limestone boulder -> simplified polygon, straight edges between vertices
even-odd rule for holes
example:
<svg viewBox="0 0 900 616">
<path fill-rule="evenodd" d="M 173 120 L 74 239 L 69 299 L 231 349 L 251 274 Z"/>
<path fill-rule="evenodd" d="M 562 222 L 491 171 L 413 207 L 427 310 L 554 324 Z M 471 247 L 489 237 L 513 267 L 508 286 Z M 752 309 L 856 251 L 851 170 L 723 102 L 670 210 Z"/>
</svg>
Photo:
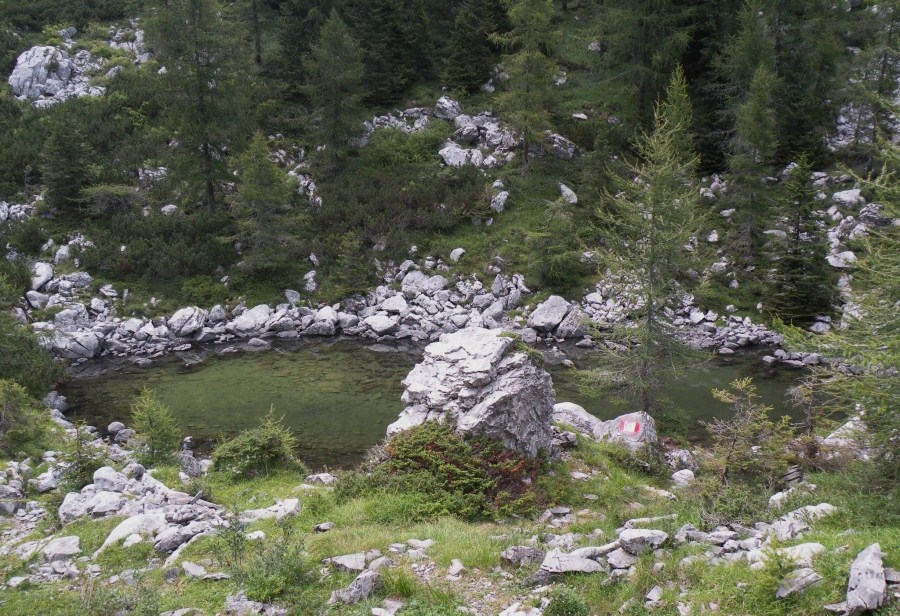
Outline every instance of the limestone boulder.
<svg viewBox="0 0 900 616">
<path fill-rule="evenodd" d="M 538 305 L 528 318 L 527 326 L 540 331 L 551 332 L 559 325 L 569 312 L 572 305 L 560 296 L 552 295 L 545 301 Z"/>
<path fill-rule="evenodd" d="M 454 422 L 460 433 L 486 436 L 500 441 L 507 447 L 535 457 L 540 449 L 549 449 L 552 439 L 551 420 L 555 394 L 550 376 L 523 353 L 511 352 L 514 339 L 501 335 L 500 331 L 472 327 L 450 334 L 443 334 L 438 341 L 426 347 L 422 362 L 415 366 L 403 382 L 405 389 L 402 400 L 406 406 L 397 421 L 387 427 L 390 435 L 431 420 Z"/>
</svg>

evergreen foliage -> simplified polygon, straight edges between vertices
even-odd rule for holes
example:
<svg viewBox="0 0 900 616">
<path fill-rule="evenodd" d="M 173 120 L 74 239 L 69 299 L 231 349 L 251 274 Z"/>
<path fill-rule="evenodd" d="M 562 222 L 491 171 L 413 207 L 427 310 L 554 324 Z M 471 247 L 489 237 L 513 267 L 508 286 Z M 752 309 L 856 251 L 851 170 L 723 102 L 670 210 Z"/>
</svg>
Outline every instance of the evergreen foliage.
<svg viewBox="0 0 900 616">
<path fill-rule="evenodd" d="M 733 406 L 734 414 L 731 418 L 714 420 L 704 424 L 712 437 L 712 446 L 703 468 L 711 475 L 702 487 L 709 508 L 708 512 L 709 520 L 717 524 L 733 521 L 749 521 L 759 514 L 759 503 L 767 501 L 767 495 L 773 492 L 794 458 L 788 446 L 793 436 L 788 416 L 776 421 L 770 417 L 771 408 L 762 404 L 751 379 L 740 379 L 731 383 L 728 390 L 714 390 L 713 395 L 717 400 Z"/>
<path fill-rule="evenodd" d="M 591 371 L 585 378 L 595 386 L 624 387 L 642 411 L 651 412 L 659 408 L 658 391 L 663 381 L 678 373 L 688 363 L 691 353 L 675 338 L 665 311 L 676 299 L 680 289 L 678 282 L 696 254 L 688 245 L 702 221 L 698 206 L 698 189 L 694 177 L 697 157 L 683 145 L 689 141 L 689 127 L 684 125 L 690 116 L 684 74 L 675 70 L 665 100 L 657 106 L 653 131 L 642 136 L 636 145 L 640 159 L 628 165 L 626 175 L 617 178 L 614 189 L 606 194 L 606 204 L 597 213 L 606 236 L 606 244 L 612 248 L 604 265 L 613 272 L 628 277 L 639 286 L 644 305 L 635 318 L 635 327 L 618 328 L 612 335 L 627 345 L 637 345 L 625 352 L 611 352 L 608 365 L 602 370 Z"/>
<path fill-rule="evenodd" d="M 32 396 L 44 396 L 49 387 L 62 376 L 62 368 L 42 346 L 38 337 L 27 328 L 21 327 L 5 310 L 0 315 L 0 379 L 12 381 L 20 385 Z"/>
<path fill-rule="evenodd" d="M 283 418 L 274 416 L 274 406 L 268 412 L 258 427 L 245 431 L 230 439 L 223 441 L 215 448 L 212 458 L 214 468 L 227 473 L 236 478 L 260 477 L 277 470 L 286 469 L 304 472 L 305 468 L 296 456 L 297 440 L 291 430 L 284 425 Z"/>
<path fill-rule="evenodd" d="M 489 37 L 497 28 L 490 9 L 491 0 L 463 0 L 457 11 L 441 76 L 443 83 L 451 88 L 474 92 L 489 79 L 493 65 L 493 50 Z"/>
<path fill-rule="evenodd" d="M 318 43 L 313 46 L 306 62 L 307 82 L 305 90 L 313 110 L 312 124 L 319 143 L 325 146 L 326 156 L 332 167 L 349 141 L 360 132 L 362 82 L 364 71 L 361 49 L 335 10 L 321 28 Z"/>
<path fill-rule="evenodd" d="M 635 132 L 650 128 L 654 120 L 654 108 L 666 88 L 672 72 L 687 49 L 692 35 L 691 21 L 695 10 L 689 3 L 672 0 L 608 0 L 597 5 L 595 21 L 598 37 L 604 48 L 600 63 L 605 79 L 605 92 L 610 111 Z"/>
<path fill-rule="evenodd" d="M 556 70 L 556 64 L 546 56 L 552 33 L 552 6 L 549 0 L 507 0 L 508 15 L 511 26 L 510 33 L 493 37 L 513 52 L 504 58 L 503 65 L 508 75 L 507 88 L 498 101 L 507 121 L 522 138 L 523 165 L 528 166 L 530 145 L 536 141 L 548 124 L 554 97 L 552 78 Z"/>
<path fill-rule="evenodd" d="M 132 402 L 131 409 L 132 426 L 142 446 L 142 457 L 146 464 L 157 464 L 170 461 L 178 450 L 181 441 L 182 433 L 178 421 L 169 408 L 160 401 L 151 390 L 145 388 L 137 398 Z"/>
<path fill-rule="evenodd" d="M 789 229 L 785 239 L 776 243 L 775 256 L 776 262 L 769 295 L 772 311 L 783 320 L 801 325 L 812 321 L 815 316 L 828 313 L 836 290 L 834 274 L 830 271 L 826 260 L 827 248 L 824 229 L 813 213 L 817 206 L 816 191 L 812 184 L 809 161 L 803 158 L 791 169 L 781 200 L 781 214 L 787 221 Z"/>
<path fill-rule="evenodd" d="M 226 159 L 228 151 L 238 145 L 247 132 L 242 125 L 246 103 L 243 99 L 247 94 L 247 55 L 241 38 L 230 21 L 223 18 L 222 9 L 217 0 L 154 0 L 150 4 L 146 35 L 155 50 L 159 63 L 166 68 L 164 79 L 169 93 L 164 99 L 164 108 L 177 142 L 174 146 L 176 178 L 182 183 L 185 197 L 191 205 L 199 201 L 209 208 L 215 207 L 220 200 L 222 183 L 228 178 Z"/>
<path fill-rule="evenodd" d="M 61 122 L 52 130 L 43 148 L 44 163 L 42 176 L 47 188 L 47 200 L 48 204 L 65 212 L 69 212 L 80 207 L 79 198 L 81 190 L 88 184 L 91 178 L 90 165 L 92 154 L 90 147 L 85 143 L 85 139 L 80 128 L 72 122 Z"/>
<path fill-rule="evenodd" d="M 0 452 L 7 456 L 13 456 L 26 449 L 30 451 L 40 446 L 40 442 L 47 429 L 47 420 L 45 411 L 39 403 L 31 397 L 23 387 L 14 381 L 6 379 L 0 379 Z"/>
<path fill-rule="evenodd" d="M 261 276 L 273 275 L 283 271 L 300 258 L 306 245 L 308 218 L 295 203 L 296 181 L 290 178 L 269 160 L 269 149 L 265 138 L 258 133 L 251 141 L 247 149 L 236 161 L 239 179 L 235 193 L 229 197 L 232 214 L 236 221 L 238 233 L 234 237 L 242 246 L 242 269 L 251 274 Z"/>
</svg>

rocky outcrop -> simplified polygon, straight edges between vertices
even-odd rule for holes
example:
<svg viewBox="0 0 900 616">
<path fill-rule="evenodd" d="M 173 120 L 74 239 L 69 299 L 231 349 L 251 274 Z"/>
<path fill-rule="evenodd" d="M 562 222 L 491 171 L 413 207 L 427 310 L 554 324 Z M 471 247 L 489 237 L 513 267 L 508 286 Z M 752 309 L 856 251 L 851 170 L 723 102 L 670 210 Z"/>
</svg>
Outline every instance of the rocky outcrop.
<svg viewBox="0 0 900 616">
<path fill-rule="evenodd" d="M 876 610 L 886 602 L 888 596 L 883 557 L 879 543 L 875 543 L 860 552 L 851 565 L 846 596 L 846 600 L 842 603 L 825 606 L 826 610 L 846 616 L 855 616 Z"/>
<path fill-rule="evenodd" d="M 499 331 L 480 328 L 468 328 L 455 333 L 442 335 L 439 341 L 426 347 L 422 361 L 410 373 L 403 382 L 405 389 L 402 399 L 406 407 L 396 422 L 387 427 L 390 435 L 431 420 L 453 422 L 461 433 L 480 435 L 499 440 L 507 447 L 534 457 L 541 449 L 549 449 L 553 434 L 550 425 L 554 395 L 550 376 L 533 363 L 524 353 L 512 352 L 513 339 L 501 335 Z"/>
</svg>

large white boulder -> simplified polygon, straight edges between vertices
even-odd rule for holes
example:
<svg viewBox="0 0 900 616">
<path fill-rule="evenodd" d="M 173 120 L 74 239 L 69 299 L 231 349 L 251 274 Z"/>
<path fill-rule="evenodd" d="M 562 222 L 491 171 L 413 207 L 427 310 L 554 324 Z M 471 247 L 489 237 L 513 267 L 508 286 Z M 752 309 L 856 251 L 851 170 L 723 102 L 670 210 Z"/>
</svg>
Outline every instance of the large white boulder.
<svg viewBox="0 0 900 616">
<path fill-rule="evenodd" d="M 74 65 L 66 52 L 51 46 L 37 46 L 24 51 L 17 59 L 16 65 L 8 80 L 13 92 L 17 96 L 27 98 L 37 98 L 43 96 L 53 96 L 63 89 L 72 76 L 75 69 Z"/>
<path fill-rule="evenodd" d="M 452 121 L 463 112 L 462 111 L 460 104 L 456 101 L 446 96 L 442 96 L 437 102 L 434 109 L 434 113 L 435 117 Z"/>
<path fill-rule="evenodd" d="M 54 274 L 54 270 L 51 264 L 43 262 L 37 262 L 32 267 L 31 289 L 37 291 L 44 287 L 44 285 L 52 279 Z"/>
<path fill-rule="evenodd" d="M 542 331 L 549 332 L 553 331 L 570 311 L 571 304 L 561 297 L 556 295 L 551 295 L 548 299 L 538 305 L 529 317 L 527 323 L 529 327 Z"/>
<path fill-rule="evenodd" d="M 208 315 L 208 311 L 195 307 L 186 307 L 175 312 L 168 320 L 168 327 L 173 334 L 178 337 L 187 337 L 201 330 L 205 324 Z"/>
<path fill-rule="evenodd" d="M 510 352 L 514 339 L 501 335 L 500 331 L 480 328 L 467 328 L 454 333 L 442 335 L 438 341 L 426 347 L 422 362 L 416 365 L 403 382 L 405 389 L 402 399 L 406 407 L 396 422 L 387 427 L 390 435 L 431 420 L 455 422 L 458 432 L 486 436 L 500 441 L 507 447 L 534 457 L 539 450 L 549 448 L 552 437 L 551 418 L 555 395 L 549 375 L 537 366 L 523 353 Z"/>
<path fill-rule="evenodd" d="M 260 333 L 264 328 L 271 315 L 271 309 L 268 305 L 262 304 L 245 311 L 238 317 L 226 325 L 226 329 L 230 330 L 236 334 L 245 336 Z"/>
</svg>

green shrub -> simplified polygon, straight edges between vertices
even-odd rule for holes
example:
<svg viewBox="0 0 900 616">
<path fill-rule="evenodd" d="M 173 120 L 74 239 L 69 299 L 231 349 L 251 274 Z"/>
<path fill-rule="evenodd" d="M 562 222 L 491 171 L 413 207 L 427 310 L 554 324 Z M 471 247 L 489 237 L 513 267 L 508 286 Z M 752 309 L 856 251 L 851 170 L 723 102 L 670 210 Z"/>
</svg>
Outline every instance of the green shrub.
<svg viewBox="0 0 900 616">
<path fill-rule="evenodd" d="M 0 379 L 10 379 L 22 386 L 31 396 L 43 396 L 49 388 L 62 374 L 62 368 L 41 345 L 37 336 L 28 329 L 20 326 L 7 314 L 0 312 Z"/>
<path fill-rule="evenodd" d="M 178 450 L 182 434 L 177 420 L 168 407 L 158 400 L 153 392 L 145 388 L 140 395 L 132 404 L 132 426 L 136 433 L 137 438 L 142 444 L 141 458 L 147 463 L 154 464 L 170 460 Z"/>
<path fill-rule="evenodd" d="M 283 423 L 283 418 L 274 416 L 274 407 L 272 407 L 261 424 L 257 427 L 244 431 L 232 438 L 224 441 L 215 448 L 212 457 L 214 469 L 231 474 L 236 478 L 247 478 L 264 475 L 277 469 L 295 469 L 299 472 L 306 470 L 295 454 L 297 443 L 296 437 Z"/>
<path fill-rule="evenodd" d="M 281 524 L 282 537 L 275 541 L 257 546 L 238 576 L 243 583 L 249 598 L 257 601 L 268 602 L 283 596 L 304 586 L 313 579 L 314 570 L 304 549 L 302 538 L 295 537 L 293 521 L 289 518 Z"/>
<path fill-rule="evenodd" d="M 348 473 L 339 482 L 336 491 L 337 499 L 378 496 L 370 499 L 367 507 L 369 516 L 382 522 L 426 518 L 444 515 L 455 515 L 465 519 L 499 518 L 515 513 L 531 513 L 547 498 L 535 489 L 541 471 L 545 469 L 545 461 L 531 458 L 505 448 L 499 442 L 485 438 L 463 438 L 456 434 L 452 426 L 428 422 L 393 437 L 386 445 L 387 460 L 376 466 L 370 474 Z"/>
<path fill-rule="evenodd" d="M 565 586 L 558 586 L 550 593 L 550 603 L 544 611 L 544 616 L 588 616 L 588 608 L 583 598 L 572 588 Z"/>
<path fill-rule="evenodd" d="M 8 230 L 5 234 L 9 245 L 18 251 L 30 256 L 35 256 L 39 255 L 42 247 L 46 240 L 46 233 L 43 227 L 42 219 L 36 216 L 33 216 L 22 221 L 8 226 Z"/>
<path fill-rule="evenodd" d="M 33 450 L 40 447 L 40 442 L 48 429 L 46 412 L 38 402 L 29 396 L 27 391 L 19 384 L 10 380 L 0 379 L 0 451 L 8 455 L 13 455 L 25 449 Z"/>
<path fill-rule="evenodd" d="M 229 298 L 229 293 L 226 287 L 211 277 L 207 276 L 194 276 L 183 281 L 181 285 L 181 296 L 184 302 L 208 307 L 216 304 L 225 302 Z"/>
</svg>

